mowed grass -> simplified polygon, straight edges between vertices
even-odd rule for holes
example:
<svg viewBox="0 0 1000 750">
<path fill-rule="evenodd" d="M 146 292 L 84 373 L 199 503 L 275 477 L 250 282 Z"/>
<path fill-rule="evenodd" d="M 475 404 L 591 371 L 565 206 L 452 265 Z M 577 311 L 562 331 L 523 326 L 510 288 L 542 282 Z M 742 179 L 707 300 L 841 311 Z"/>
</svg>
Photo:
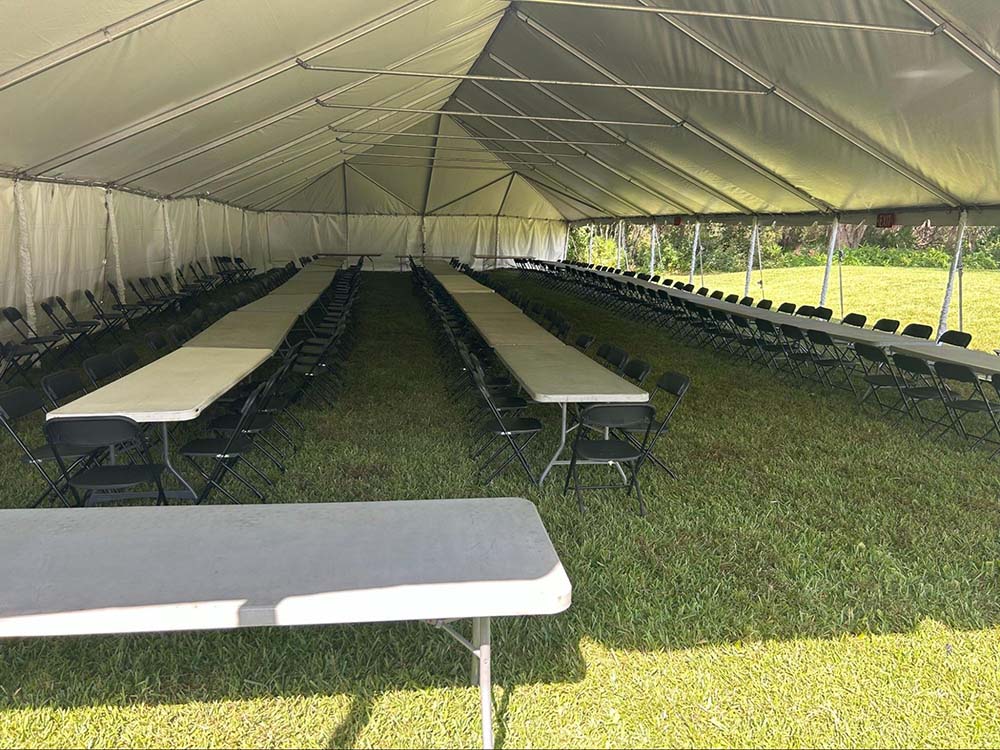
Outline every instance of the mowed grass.
<svg viewBox="0 0 1000 750">
<path fill-rule="evenodd" d="M 911 322 L 925 323 L 937 328 L 949 271 L 944 269 L 843 266 L 844 313 L 857 312 L 868 316 L 870 325 L 882 317 L 897 319 L 904 325 Z M 991 352 L 1000 346 L 1000 271 L 966 270 L 964 274 L 964 329 L 973 335 L 972 347 Z M 763 291 L 760 286 L 760 272 L 754 271 L 750 294 L 757 299 L 770 298 L 777 304 L 788 301 L 798 304 L 818 304 L 824 272 L 823 266 L 797 268 L 765 269 Z M 745 284 L 745 273 L 705 274 L 704 286 L 742 295 Z M 832 270 L 827 302 L 837 318 L 841 317 L 839 272 L 836 266 Z M 949 319 L 949 328 L 959 328 L 957 281 Z M 700 274 L 694 281 L 701 284 Z"/>
<path fill-rule="evenodd" d="M 657 374 L 670 368 L 691 374 L 694 387 L 662 449 L 681 479 L 650 470 L 643 477 L 651 513 L 640 520 L 631 501 L 617 492 L 592 493 L 584 517 L 561 491 L 561 471 L 540 491 L 512 471 L 488 489 L 475 485 L 465 402 L 450 399 L 445 384 L 450 361 L 434 347 L 426 318 L 405 274 L 365 274 L 357 341 L 336 408 L 305 412 L 307 434 L 271 500 L 289 502 L 518 495 L 535 501 L 574 586 L 573 606 L 560 616 L 497 621 L 494 642 L 498 743 L 510 747 L 687 746 L 988 746 L 1000 744 L 1000 602 L 997 465 L 983 452 L 921 440 L 914 429 L 863 413 L 847 397 L 786 384 L 677 342 L 662 332 L 504 271 L 506 281 L 567 315 L 574 325 L 652 361 Z M 477 745 L 478 691 L 466 685 L 469 658 L 455 643 L 424 625 L 413 623 L 207 633 L 54 639 L 0 643 L 0 746 L 91 747 L 360 747 Z M 9 442 L 0 467 L 0 498 L 6 507 L 24 506 L 40 484 L 13 460 Z M 548 456 L 556 441 L 557 411 L 537 407 L 547 432 L 530 452 L 537 468 Z"/>
</svg>

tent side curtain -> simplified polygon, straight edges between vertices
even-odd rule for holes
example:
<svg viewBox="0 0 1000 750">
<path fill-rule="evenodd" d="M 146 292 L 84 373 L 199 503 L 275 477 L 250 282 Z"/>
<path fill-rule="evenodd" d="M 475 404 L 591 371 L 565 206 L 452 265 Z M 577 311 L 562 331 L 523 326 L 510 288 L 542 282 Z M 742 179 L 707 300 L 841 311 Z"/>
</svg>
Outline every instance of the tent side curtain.
<svg viewBox="0 0 1000 750">
<path fill-rule="evenodd" d="M 108 210 L 105 187 L 23 180 L 15 191 L 15 181 L 0 177 L 0 306 L 12 306 L 35 315 L 39 303 L 59 294 L 77 311 L 86 312 L 85 289 L 93 290 L 99 297 L 106 296 L 108 282 L 116 283 L 118 265 L 124 280 L 169 274 L 172 268 L 184 269 L 195 259 L 204 265 L 211 256 L 239 256 L 256 269 L 264 270 L 304 256 L 324 252 L 364 251 L 383 254 L 380 269 L 396 268 L 396 255 L 452 255 L 472 263 L 474 255 L 531 255 L 542 258 L 561 258 L 569 228 L 562 220 L 473 216 L 437 216 L 344 215 L 285 212 L 252 212 L 202 199 L 160 200 L 130 192 L 113 190 L 113 212 Z M 109 225 L 112 214 L 117 232 L 117 259 Z M 174 256 L 171 260 L 167 234 L 169 225 Z M 38 324 L 45 328 L 44 316 L 39 317 Z M 10 331 L 0 331 L 4 341 Z M 131 290 L 122 289 L 127 299 Z"/>
</svg>

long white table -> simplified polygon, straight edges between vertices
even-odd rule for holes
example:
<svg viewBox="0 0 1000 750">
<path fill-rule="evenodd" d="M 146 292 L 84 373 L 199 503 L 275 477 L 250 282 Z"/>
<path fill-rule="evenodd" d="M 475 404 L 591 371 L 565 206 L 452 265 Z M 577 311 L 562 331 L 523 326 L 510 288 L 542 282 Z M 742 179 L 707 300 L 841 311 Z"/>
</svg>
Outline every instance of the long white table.
<svg viewBox="0 0 1000 750">
<path fill-rule="evenodd" d="M 166 469 L 179 480 L 184 489 L 167 491 L 167 497 L 194 501 L 198 494 L 171 463 L 168 423 L 194 420 L 209 406 L 239 383 L 273 355 L 272 349 L 191 347 L 182 347 L 127 375 L 48 413 L 46 418 L 124 416 L 141 423 L 157 423 L 161 425 L 163 458 Z"/>
<path fill-rule="evenodd" d="M 492 748 L 491 617 L 557 614 L 571 605 L 571 585 L 533 504 L 520 498 L 153 508 L 6 510 L 0 530 L 0 637 L 32 637 L 341 624 L 395 621 L 426 621 L 447 631 L 473 653 L 473 684 L 480 686 L 483 745 Z M 473 618 L 472 641 L 458 634 L 451 621 Z"/>
<path fill-rule="evenodd" d="M 293 312 L 257 312 L 240 309 L 227 314 L 185 343 L 183 347 L 216 348 L 237 348 L 270 349 L 273 353 L 280 348 L 300 316 Z"/>
<path fill-rule="evenodd" d="M 568 406 L 572 403 L 646 403 L 649 399 L 649 394 L 550 334 L 502 296 L 470 293 L 451 293 L 453 298 L 498 357 L 534 402 L 559 404 L 561 411 L 560 441 L 555 453 L 539 477 L 541 485 L 556 465 L 569 465 L 569 460 L 560 459 L 568 443 Z M 448 271 L 441 270 L 441 275 L 434 267 L 428 268 L 440 282 L 455 270 L 448 266 Z"/>
<path fill-rule="evenodd" d="M 954 363 L 966 366 L 985 377 L 1000 373 L 1000 357 L 991 353 L 944 344 L 905 337 L 895 334 L 852 326 L 731 303 L 695 294 L 641 279 L 562 263 L 534 261 L 555 269 L 570 269 L 576 272 L 585 272 L 606 278 L 621 284 L 634 284 L 657 291 L 664 291 L 672 297 L 693 302 L 702 306 L 750 319 L 766 320 L 776 325 L 788 324 L 807 330 L 823 331 L 836 340 L 853 344 L 861 343 L 933 361 Z"/>
</svg>

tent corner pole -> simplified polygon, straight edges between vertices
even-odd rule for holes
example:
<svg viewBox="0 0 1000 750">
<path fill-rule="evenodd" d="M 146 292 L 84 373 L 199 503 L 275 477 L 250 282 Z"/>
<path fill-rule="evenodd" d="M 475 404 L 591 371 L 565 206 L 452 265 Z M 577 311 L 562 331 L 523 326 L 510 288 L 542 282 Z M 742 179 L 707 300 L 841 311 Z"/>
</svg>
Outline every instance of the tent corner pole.
<svg viewBox="0 0 1000 750">
<path fill-rule="evenodd" d="M 821 307 L 826 306 L 833 263 L 838 241 L 840 222 L 839 215 L 835 215 L 831 224 L 826 263 L 819 303 Z"/>
</svg>

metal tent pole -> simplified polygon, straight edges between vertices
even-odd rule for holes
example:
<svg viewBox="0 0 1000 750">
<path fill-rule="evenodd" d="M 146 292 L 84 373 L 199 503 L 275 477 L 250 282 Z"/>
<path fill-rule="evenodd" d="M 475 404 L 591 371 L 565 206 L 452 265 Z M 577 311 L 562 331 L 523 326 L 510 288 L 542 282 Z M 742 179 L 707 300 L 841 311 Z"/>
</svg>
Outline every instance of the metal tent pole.
<svg viewBox="0 0 1000 750">
<path fill-rule="evenodd" d="M 826 264 L 820 297 L 819 306 L 825 306 L 826 304 L 833 261 L 836 250 L 839 232 L 840 223 L 839 216 L 834 216 L 830 231 L 827 256 Z"/>
<path fill-rule="evenodd" d="M 750 287 L 751 283 L 753 268 L 757 246 L 759 227 L 759 218 L 755 216 L 753 221 L 750 245 L 748 256 L 747 267 L 745 279 L 744 296 L 749 296 Z"/>
<path fill-rule="evenodd" d="M 963 209 L 960 216 L 955 250 L 950 270 L 938 326 L 937 336 L 942 335 L 948 328 L 948 322 L 955 280 L 962 262 L 963 245 L 968 219 L 967 211 Z"/>
<path fill-rule="evenodd" d="M 699 250 L 701 227 L 701 222 L 696 222 L 691 255 L 691 262 L 689 278 L 689 283 L 693 284 L 696 271 L 696 266 L 699 256 Z"/>
<path fill-rule="evenodd" d="M 650 276 L 654 275 L 655 271 L 658 238 L 658 227 L 655 219 L 651 225 L 650 236 L 651 249 L 650 256 L 649 272 Z"/>
<path fill-rule="evenodd" d="M 587 256 L 588 263 L 593 264 L 593 249 L 595 229 L 592 223 L 589 228 L 588 251 L 588 258 Z"/>
</svg>

